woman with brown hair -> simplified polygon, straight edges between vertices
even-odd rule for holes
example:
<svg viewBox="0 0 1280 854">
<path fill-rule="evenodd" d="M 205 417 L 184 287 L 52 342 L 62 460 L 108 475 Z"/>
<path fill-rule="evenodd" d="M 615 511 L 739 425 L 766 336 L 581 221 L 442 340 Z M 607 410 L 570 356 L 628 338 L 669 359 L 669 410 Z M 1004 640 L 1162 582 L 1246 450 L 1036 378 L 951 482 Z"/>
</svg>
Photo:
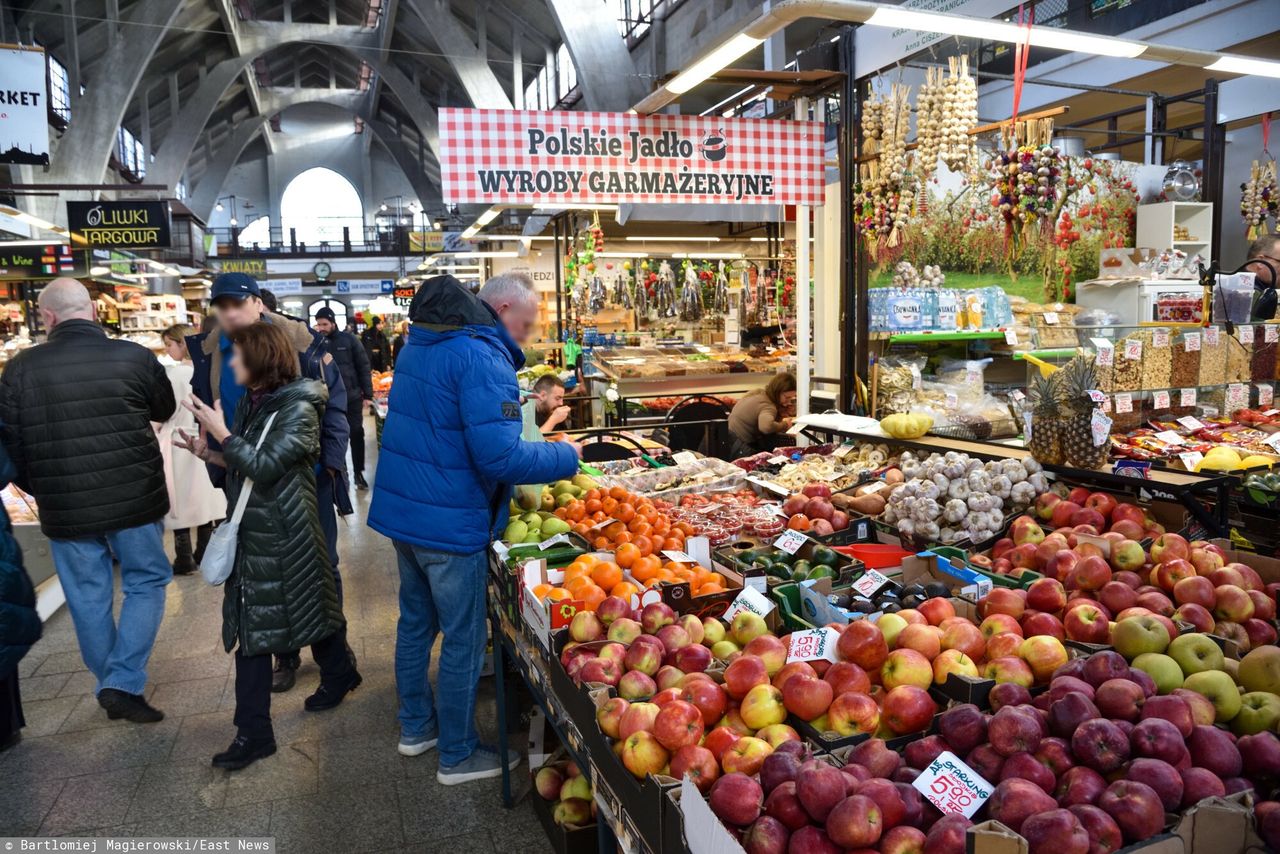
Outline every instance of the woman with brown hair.
<svg viewBox="0 0 1280 854">
<path fill-rule="evenodd" d="M 309 645 L 322 673 L 319 689 L 304 703 L 308 712 L 333 708 L 362 681 L 346 648 L 346 626 L 317 510 L 315 467 L 320 454 L 320 425 L 328 394 L 322 382 L 300 378 L 297 352 L 284 330 L 262 321 L 232 333 L 233 353 L 230 363 L 236 382 L 247 390 L 236 409 L 232 430 L 227 429 L 220 406 L 211 409 L 194 397 L 184 403 L 201 425 L 200 437 L 183 436 L 178 443 L 208 462 L 228 469 L 228 506 L 235 506 L 242 490 L 251 490 L 239 530 L 239 546 L 231 575 L 226 582 L 223 609 L 223 641 L 228 653 L 235 648 L 237 734 L 229 749 L 213 757 L 213 766 L 234 770 L 277 752 L 270 716 L 272 656 Z M 208 437 L 221 443 L 222 452 L 209 451 Z"/>
<path fill-rule="evenodd" d="M 734 439 L 734 453 L 736 457 L 746 456 L 777 447 L 780 437 L 792 424 L 796 411 L 796 382 L 794 374 L 788 372 L 775 375 L 764 388 L 752 391 L 739 400 L 732 410 L 729 419 L 729 427 Z"/>
</svg>

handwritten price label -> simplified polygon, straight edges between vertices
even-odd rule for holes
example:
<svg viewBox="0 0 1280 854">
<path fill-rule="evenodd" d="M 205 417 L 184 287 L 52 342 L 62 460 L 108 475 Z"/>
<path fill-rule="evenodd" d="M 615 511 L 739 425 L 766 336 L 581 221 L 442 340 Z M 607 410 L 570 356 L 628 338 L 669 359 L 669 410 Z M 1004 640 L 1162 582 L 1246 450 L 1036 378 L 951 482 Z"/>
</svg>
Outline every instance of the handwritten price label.
<svg viewBox="0 0 1280 854">
<path fill-rule="evenodd" d="M 1045 312 L 1043 315 L 1044 322 L 1049 325 L 1057 325 L 1059 322 L 1059 315 L 1055 312 Z"/>
<path fill-rule="evenodd" d="M 1249 325 L 1237 327 L 1237 337 L 1241 344 L 1250 344 L 1254 343 L 1254 338 L 1255 334 L 1253 326 Z"/>
<path fill-rule="evenodd" d="M 1170 348 L 1170 334 L 1168 329 L 1158 328 L 1153 331 L 1153 337 L 1152 342 L 1154 348 Z"/>
<path fill-rule="evenodd" d="M 1264 442 L 1269 445 L 1274 449 L 1280 450 L 1280 433 L 1272 433 Z"/>
<path fill-rule="evenodd" d="M 766 462 L 772 465 L 783 465 L 791 463 L 791 459 L 788 457 L 780 455 L 769 458 Z"/>
<path fill-rule="evenodd" d="M 1106 339 L 1100 338 L 1092 338 L 1091 341 L 1094 344 L 1096 352 L 1096 361 L 1099 366 L 1110 366 L 1114 364 L 1114 347 L 1112 343 Z"/>
<path fill-rule="evenodd" d="M 865 573 L 852 583 L 851 587 L 864 597 L 870 597 L 882 588 L 891 579 L 873 569 L 869 569 Z"/>
<path fill-rule="evenodd" d="M 1126 339 L 1125 344 L 1125 356 L 1127 360 L 1140 361 L 1142 357 L 1142 341 L 1139 339 Z"/>
<path fill-rule="evenodd" d="M 1184 347 L 1186 352 L 1195 352 L 1201 349 L 1201 333 L 1187 333 L 1184 337 Z"/>
<path fill-rule="evenodd" d="M 1111 412 L 1113 404 L 1110 398 L 1104 398 L 1101 402 L 1100 407 L 1102 412 L 1107 413 Z"/>
<path fill-rule="evenodd" d="M 1206 327 L 1204 334 L 1204 342 L 1206 346 L 1213 347 L 1219 346 L 1220 342 L 1220 330 L 1216 327 Z"/>
<path fill-rule="evenodd" d="M 1243 384 L 1229 384 L 1226 390 L 1226 409 L 1229 413 L 1248 406 L 1249 396 L 1248 386 Z"/>
<path fill-rule="evenodd" d="M 1187 471 L 1195 471 L 1200 462 L 1203 460 L 1203 456 L 1200 452 L 1194 451 L 1187 451 L 1178 455 L 1180 460 Z"/>
<path fill-rule="evenodd" d="M 1016 346 L 1018 343 L 1018 339 L 1016 331 L 1012 329 L 1009 329 L 1004 331 L 1005 343 L 1011 346 Z"/>
<path fill-rule="evenodd" d="M 774 541 L 773 546 L 788 554 L 793 555 L 809 540 L 803 533 L 796 530 L 788 529 Z"/>
<path fill-rule="evenodd" d="M 1280 339 L 1280 327 L 1272 324 L 1266 324 L 1264 327 L 1264 343 L 1277 343 Z"/>
<path fill-rule="evenodd" d="M 1169 390 L 1161 390 L 1153 393 L 1153 407 L 1157 410 L 1166 410 L 1170 408 L 1171 400 Z"/>
<path fill-rule="evenodd" d="M 1161 431 L 1154 434 L 1154 438 L 1170 445 L 1180 445 L 1185 444 L 1183 438 L 1175 431 L 1170 430 L 1168 431 Z"/>
<path fill-rule="evenodd" d="M 698 459 L 695 453 L 690 451 L 681 451 L 672 455 L 673 461 L 678 465 L 686 465 L 696 463 Z"/>
<path fill-rule="evenodd" d="M 1273 400 L 1273 386 L 1268 384 L 1260 384 L 1257 386 L 1258 392 L 1258 402 L 1259 406 L 1271 404 Z"/>
<path fill-rule="evenodd" d="M 854 450 L 855 446 L 852 444 L 842 444 L 840 447 L 834 450 L 832 455 L 837 459 L 842 459 Z"/>
<path fill-rule="evenodd" d="M 1096 447 L 1103 445 L 1108 440 L 1112 424 L 1112 419 L 1099 410 L 1094 410 L 1092 414 L 1090 427 L 1093 444 Z"/>
<path fill-rule="evenodd" d="M 1197 390 L 1194 388 L 1184 388 L 1180 390 L 1180 407 L 1195 407 L 1197 400 Z M 1183 418 L 1191 418 L 1194 422 L 1195 420 L 1192 416 L 1185 416 L 1177 420 L 1185 426 L 1187 426 Z M 1199 429 L 1200 423 L 1196 421 L 1197 427 L 1189 427 L 1189 429 Z"/>
<path fill-rule="evenodd" d="M 838 660 L 836 648 L 840 633 L 834 629 L 828 628 L 816 629 L 791 633 L 787 663 L 824 660 L 834 663 Z"/>
<path fill-rule="evenodd" d="M 722 618 L 725 622 L 731 622 L 735 616 L 745 611 L 750 612 L 762 617 L 766 616 L 775 609 L 776 604 L 760 592 L 752 587 L 744 587 L 741 592 L 726 611 Z"/>
<path fill-rule="evenodd" d="M 1115 410 L 1117 414 L 1130 413 L 1133 409 L 1132 395 L 1129 393 L 1120 393 L 1115 395 Z"/>
<path fill-rule="evenodd" d="M 986 803 L 993 791 L 992 785 L 950 751 L 943 751 L 912 783 L 922 796 L 945 814 L 958 813 L 970 818 Z"/>
</svg>

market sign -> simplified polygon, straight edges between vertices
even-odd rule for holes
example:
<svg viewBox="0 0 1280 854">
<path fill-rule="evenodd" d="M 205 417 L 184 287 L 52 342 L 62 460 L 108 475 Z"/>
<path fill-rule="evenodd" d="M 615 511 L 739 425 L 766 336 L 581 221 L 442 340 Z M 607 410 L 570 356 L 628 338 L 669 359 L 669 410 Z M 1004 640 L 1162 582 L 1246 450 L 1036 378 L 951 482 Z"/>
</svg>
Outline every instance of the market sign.
<svg viewBox="0 0 1280 854">
<path fill-rule="evenodd" d="M 444 247 L 444 232 L 438 231 L 410 231 L 409 236 L 409 248 L 411 253 L 441 252 Z"/>
<path fill-rule="evenodd" d="M 170 211 L 167 201 L 129 201 L 67 202 L 68 223 L 73 239 L 92 246 L 126 249 L 170 247 Z"/>
<path fill-rule="evenodd" d="M 266 278 L 267 272 L 267 267 L 265 259 L 223 259 L 210 263 L 213 269 L 222 273 L 244 273 L 260 279 Z"/>
<path fill-rule="evenodd" d="M 30 245 L 14 246 L 0 243 L 0 278 L 15 280 L 40 279 L 52 278 L 64 275 L 73 276 L 82 271 L 84 266 L 76 264 L 77 259 L 70 247 L 64 244 Z"/>
<path fill-rule="evenodd" d="M 46 79 L 46 57 L 43 49 L 5 45 L 0 47 L 0 163 L 49 166 L 50 160 L 48 128 L 49 121 Z"/>
<path fill-rule="evenodd" d="M 394 281 L 390 279 L 377 280 L 361 279 L 359 280 L 339 280 L 335 282 L 337 294 L 393 294 Z"/>
<path fill-rule="evenodd" d="M 667 114 L 648 115 L 565 111 L 526 111 L 446 108 L 440 111 L 440 156 L 444 201 L 456 204 L 601 204 L 640 203 L 798 205 L 821 206 L 824 202 L 824 128 L 817 122 L 751 120 Z"/>
</svg>

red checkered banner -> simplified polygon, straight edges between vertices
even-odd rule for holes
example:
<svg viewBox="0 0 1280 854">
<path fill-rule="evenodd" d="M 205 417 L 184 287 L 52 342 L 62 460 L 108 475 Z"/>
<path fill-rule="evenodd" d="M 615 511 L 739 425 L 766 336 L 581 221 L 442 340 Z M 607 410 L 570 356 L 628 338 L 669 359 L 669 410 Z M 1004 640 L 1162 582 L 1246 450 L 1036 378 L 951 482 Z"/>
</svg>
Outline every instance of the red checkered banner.
<svg viewBox="0 0 1280 854">
<path fill-rule="evenodd" d="M 732 119 L 664 114 L 647 115 L 567 111 L 525 111 L 447 108 L 440 111 L 440 156 L 444 201 L 454 204 L 606 204 L 631 203 L 823 205 L 824 126 L 817 122 Z"/>
</svg>

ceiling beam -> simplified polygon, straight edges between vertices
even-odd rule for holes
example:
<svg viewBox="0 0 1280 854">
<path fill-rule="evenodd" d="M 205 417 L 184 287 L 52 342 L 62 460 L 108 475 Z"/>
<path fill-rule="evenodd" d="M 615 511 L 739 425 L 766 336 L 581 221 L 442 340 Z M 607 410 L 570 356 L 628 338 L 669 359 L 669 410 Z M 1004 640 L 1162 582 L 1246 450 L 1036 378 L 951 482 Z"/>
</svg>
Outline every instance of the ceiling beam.
<svg viewBox="0 0 1280 854">
<path fill-rule="evenodd" d="M 617 21 L 601 7 L 600 0 L 546 0 L 563 41 L 574 63 L 587 110 L 623 112 L 647 94 L 648 88 L 636 72 L 629 49 L 618 29 Z"/>
<path fill-rule="evenodd" d="M 422 21 L 435 47 L 445 55 L 473 106 L 477 108 L 511 109 L 512 103 L 488 62 L 485 32 L 479 31 L 475 40 L 470 36 L 454 16 L 447 0 L 404 0 Z M 478 17 L 478 29 L 483 29 L 484 17 Z"/>
</svg>

